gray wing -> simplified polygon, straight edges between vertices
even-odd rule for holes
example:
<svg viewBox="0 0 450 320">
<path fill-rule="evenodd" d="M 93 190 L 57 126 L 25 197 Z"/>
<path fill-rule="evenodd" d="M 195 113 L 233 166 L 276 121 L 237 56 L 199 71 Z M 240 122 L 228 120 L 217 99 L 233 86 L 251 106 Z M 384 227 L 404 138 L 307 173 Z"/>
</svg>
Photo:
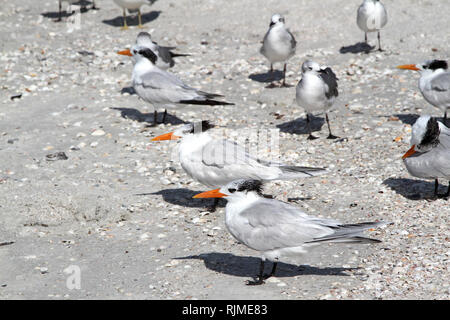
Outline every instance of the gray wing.
<svg viewBox="0 0 450 320">
<path fill-rule="evenodd" d="M 141 97 L 155 103 L 159 102 L 164 103 L 170 102 L 175 103 L 186 100 L 204 100 L 205 98 L 199 91 L 185 84 L 175 76 L 166 72 L 148 72 L 141 77 L 141 81 L 134 85 L 137 92 Z"/>
<path fill-rule="evenodd" d="M 448 93 L 449 95 L 450 93 L 450 72 L 445 72 L 447 73 L 443 73 L 432 80 L 430 84 L 432 89 L 438 91 L 443 91 Z"/>
<path fill-rule="evenodd" d="M 296 42 L 295 38 L 292 33 L 288 30 L 286 30 L 290 37 L 291 49 L 291 50 L 295 51 L 296 46 Z"/>
<path fill-rule="evenodd" d="M 324 91 L 327 98 L 336 97 L 338 96 L 338 86 L 337 81 L 338 79 L 332 69 L 328 67 L 319 71 L 319 75 L 328 87 L 328 90 Z"/>
<path fill-rule="evenodd" d="M 167 47 L 157 46 L 157 48 L 158 56 L 166 63 L 170 65 L 170 67 L 173 67 L 174 63 L 174 61 L 172 58 L 172 53 L 169 51 L 175 47 Z"/>
<path fill-rule="evenodd" d="M 318 238 L 327 237 L 334 233 L 332 227 L 337 227 L 340 222 L 333 220 L 321 219 L 307 215 L 295 207 L 285 203 L 274 200 L 266 199 L 260 199 L 255 204 L 241 212 L 241 216 L 247 224 L 240 235 L 236 235 L 240 240 L 253 249 L 260 251 L 272 250 L 281 248 L 301 246 L 305 243 L 313 241 Z"/>
</svg>

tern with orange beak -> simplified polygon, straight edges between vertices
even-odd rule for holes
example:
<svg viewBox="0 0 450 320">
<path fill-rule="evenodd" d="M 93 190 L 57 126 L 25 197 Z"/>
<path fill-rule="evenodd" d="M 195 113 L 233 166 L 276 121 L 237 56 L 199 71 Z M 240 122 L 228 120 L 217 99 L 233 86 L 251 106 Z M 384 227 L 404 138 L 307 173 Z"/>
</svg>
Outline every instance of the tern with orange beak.
<svg viewBox="0 0 450 320">
<path fill-rule="evenodd" d="M 207 131 L 215 126 L 206 121 L 195 123 L 189 123 L 172 132 L 154 138 L 152 141 L 172 140 L 181 139 L 178 148 L 179 159 L 182 167 L 190 177 L 208 187 L 215 188 L 222 186 L 234 180 L 241 179 L 256 179 L 265 181 L 276 180 L 283 180 L 310 177 L 323 174 L 327 171 L 322 168 L 307 167 L 299 166 L 291 166 L 276 162 L 271 162 L 259 159 L 249 154 L 245 148 L 230 140 L 213 138 Z"/>
<path fill-rule="evenodd" d="M 305 254 L 312 248 L 324 243 L 379 243 L 379 240 L 364 237 L 361 233 L 366 230 L 386 225 L 386 222 L 367 222 L 352 224 L 344 224 L 335 220 L 309 216 L 298 208 L 286 203 L 277 200 L 264 198 L 262 194 L 262 182 L 258 180 L 245 180 L 241 179 L 232 182 L 220 188 L 195 195 L 194 198 L 223 198 L 227 200 L 225 219 L 226 227 L 233 237 L 246 246 L 261 253 L 261 260 L 259 273 L 253 281 L 248 281 L 247 285 L 258 285 L 263 284 L 264 280 L 275 274 L 277 262 L 284 257 Z M 266 259 L 273 262 L 272 272 L 268 275 L 264 275 L 264 265 Z"/>
<path fill-rule="evenodd" d="M 450 73 L 448 70 L 448 65 L 446 61 L 442 60 L 428 60 L 422 63 L 414 65 L 415 64 L 401 65 L 396 68 L 402 69 L 420 71 L 419 88 L 426 101 L 438 108 L 444 113 L 444 124 L 447 125 L 447 112 L 450 108 Z"/>
<path fill-rule="evenodd" d="M 435 183 L 434 198 L 440 197 L 438 194 L 438 179 L 443 179 L 450 180 L 450 129 L 446 127 L 443 123 L 439 122 L 433 117 L 428 115 L 418 118 L 412 128 L 411 147 L 402 157 L 404 163 L 408 171 L 412 176 L 424 179 L 435 179 Z M 450 197 L 450 184 L 447 193 L 441 197 Z"/>
<path fill-rule="evenodd" d="M 143 100 L 152 104 L 155 108 L 155 125 L 156 123 L 156 111 L 161 105 L 166 108 L 162 122 L 164 122 L 166 117 L 167 109 L 172 107 L 177 108 L 188 104 L 199 105 L 234 105 L 232 103 L 216 100 L 215 99 L 223 96 L 216 94 L 207 93 L 191 87 L 182 82 L 178 77 L 168 72 L 163 70 L 157 66 L 158 56 L 149 48 L 143 45 L 135 44 L 132 48 L 118 52 L 118 54 L 134 57 L 135 63 L 132 74 L 132 84 L 135 91 Z"/>
</svg>

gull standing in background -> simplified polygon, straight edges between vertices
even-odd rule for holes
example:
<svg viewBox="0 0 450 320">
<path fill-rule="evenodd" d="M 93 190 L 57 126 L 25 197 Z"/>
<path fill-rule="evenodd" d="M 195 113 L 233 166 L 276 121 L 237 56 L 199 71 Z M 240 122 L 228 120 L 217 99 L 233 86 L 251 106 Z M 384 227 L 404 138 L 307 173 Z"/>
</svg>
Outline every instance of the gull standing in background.
<svg viewBox="0 0 450 320">
<path fill-rule="evenodd" d="M 138 12 L 138 19 L 139 23 L 138 27 L 142 29 L 142 23 L 141 10 L 140 10 L 143 5 L 151 5 L 157 0 L 113 0 L 115 3 L 123 9 L 123 25 L 122 29 L 124 30 L 128 29 L 128 27 L 126 19 L 126 9 L 130 12 Z"/>
<path fill-rule="evenodd" d="M 80 0 L 58 0 L 59 4 L 59 15 L 57 20 L 55 21 L 61 21 L 62 19 L 62 3 L 64 2 L 68 2 L 69 4 L 70 5 L 80 2 Z M 95 4 L 95 0 L 90 0 L 92 1 L 92 5 L 91 9 L 94 10 L 98 9 Z M 86 7 L 85 3 L 83 7 L 86 8 Z"/>
<path fill-rule="evenodd" d="M 295 53 L 296 47 L 296 40 L 292 34 L 285 26 L 285 18 L 278 14 L 272 16 L 269 29 L 265 35 L 263 40 L 263 44 L 259 52 L 268 59 L 271 65 L 270 69 L 270 73 L 273 74 L 273 63 L 278 62 L 284 62 L 283 77 L 282 86 L 287 86 L 285 81 L 286 75 L 286 61 L 292 57 Z M 268 87 L 275 87 L 274 82 Z"/>
<path fill-rule="evenodd" d="M 448 70 L 448 65 L 446 61 L 440 60 L 428 60 L 420 64 L 401 65 L 396 68 L 420 71 L 419 88 L 426 101 L 444 112 L 444 124 L 447 125 L 447 112 L 450 107 L 450 73 Z"/>
<path fill-rule="evenodd" d="M 438 192 L 439 178 L 448 180 L 450 181 L 450 129 L 432 117 L 427 115 L 418 118 L 412 128 L 411 147 L 402 157 L 404 163 L 408 171 L 412 176 L 425 179 L 435 179 L 435 184 L 434 197 L 439 198 Z M 450 194 L 450 182 L 447 193 L 443 197 L 449 198 Z"/>
<path fill-rule="evenodd" d="M 255 280 L 247 282 L 248 285 L 258 285 L 263 284 L 264 280 L 274 275 L 278 261 L 285 256 L 294 256 L 307 253 L 308 250 L 322 243 L 378 243 L 382 241 L 365 237 L 361 233 L 366 230 L 385 225 L 385 222 L 368 222 L 353 224 L 344 224 L 335 220 L 309 216 L 298 208 L 286 203 L 272 199 L 267 199 L 262 196 L 262 182 L 258 180 L 236 180 L 220 188 L 195 195 L 194 198 L 220 198 L 224 197 L 227 201 L 225 220 L 226 227 L 233 237 L 246 246 L 261 253 L 261 260 L 259 273 Z M 264 264 L 266 259 L 274 263 L 270 275 L 264 276 Z"/>
<path fill-rule="evenodd" d="M 161 69 L 166 70 L 174 66 L 175 62 L 173 58 L 177 57 L 186 56 L 191 56 L 188 54 L 182 54 L 171 52 L 177 47 L 168 47 L 160 46 L 155 42 L 153 42 L 149 33 L 145 32 L 140 32 L 137 37 L 136 42 L 137 45 L 151 49 L 157 57 L 156 66 Z"/>
<path fill-rule="evenodd" d="M 266 181 L 275 180 L 284 180 L 316 176 L 326 173 L 326 169 L 318 168 L 286 165 L 282 163 L 272 162 L 262 160 L 248 153 L 246 149 L 232 141 L 224 139 L 215 139 L 206 131 L 215 126 L 207 121 L 203 121 L 198 123 L 189 123 L 172 132 L 152 138 L 152 141 L 174 140 L 182 138 L 178 147 L 180 164 L 187 174 L 195 180 L 209 187 L 214 188 L 220 187 L 234 180 L 241 179 L 254 179 Z M 213 212 L 218 201 L 217 199 L 212 208 Z"/>
<path fill-rule="evenodd" d="M 309 132 L 308 140 L 318 139 L 312 135 L 310 114 L 311 116 L 313 112 L 324 112 L 329 132 L 328 139 L 335 139 L 339 137 L 332 135 L 327 112 L 332 106 L 338 94 L 338 86 L 337 81 L 338 79 L 331 68 L 322 66 L 315 62 L 308 60 L 302 64 L 302 77 L 296 87 L 296 103 L 305 109 L 307 124 Z"/>
<path fill-rule="evenodd" d="M 365 43 L 367 44 L 368 41 L 367 36 L 367 32 L 377 32 L 379 51 L 382 51 L 381 46 L 380 34 L 380 30 L 386 25 L 387 21 L 387 13 L 385 8 L 383 4 L 378 0 L 364 0 L 360 6 L 357 11 L 357 24 L 360 29 L 365 32 Z"/>
<path fill-rule="evenodd" d="M 132 84 L 135 91 L 143 100 L 152 104 L 155 108 L 155 123 L 156 125 L 157 107 L 162 106 L 166 107 L 162 122 L 165 122 L 168 106 L 182 106 L 187 104 L 202 105 L 232 105 L 234 104 L 213 99 L 224 96 L 209 93 L 198 90 L 187 85 L 174 75 L 157 67 L 158 56 L 152 50 L 144 46 L 135 45 L 130 49 L 119 51 L 118 54 L 130 56 L 134 57 L 135 63 L 132 74 Z"/>
</svg>

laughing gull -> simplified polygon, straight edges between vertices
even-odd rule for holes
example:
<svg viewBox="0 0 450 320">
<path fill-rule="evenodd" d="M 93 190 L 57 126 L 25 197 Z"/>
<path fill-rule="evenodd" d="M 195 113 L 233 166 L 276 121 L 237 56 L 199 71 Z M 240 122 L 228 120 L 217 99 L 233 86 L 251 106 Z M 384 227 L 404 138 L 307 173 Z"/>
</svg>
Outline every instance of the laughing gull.
<svg viewBox="0 0 450 320">
<path fill-rule="evenodd" d="M 337 81 L 338 79 L 331 68 L 322 66 L 315 62 L 308 60 L 302 64 L 302 78 L 298 83 L 296 89 L 296 103 L 305 109 L 309 134 L 308 139 L 310 140 L 318 138 L 311 134 L 310 115 L 315 112 L 324 112 L 329 132 L 328 139 L 335 139 L 339 137 L 332 135 L 327 112 L 332 106 L 338 94 L 338 86 Z"/>
<path fill-rule="evenodd" d="M 138 19 L 139 23 L 138 27 L 142 29 L 142 23 L 141 10 L 140 10 L 143 5 L 151 5 L 157 0 L 113 0 L 115 3 L 123 9 L 123 25 L 122 29 L 124 30 L 128 29 L 128 27 L 126 19 L 126 9 L 130 12 L 138 12 Z"/>
<path fill-rule="evenodd" d="M 379 51 L 382 51 L 381 47 L 380 34 L 380 30 L 386 25 L 387 21 L 387 13 L 385 8 L 383 4 L 378 0 L 364 0 L 360 6 L 357 11 L 357 24 L 360 29 L 365 32 L 365 43 L 367 44 L 368 41 L 367 36 L 367 32 L 378 32 L 378 37 Z"/>
</svg>

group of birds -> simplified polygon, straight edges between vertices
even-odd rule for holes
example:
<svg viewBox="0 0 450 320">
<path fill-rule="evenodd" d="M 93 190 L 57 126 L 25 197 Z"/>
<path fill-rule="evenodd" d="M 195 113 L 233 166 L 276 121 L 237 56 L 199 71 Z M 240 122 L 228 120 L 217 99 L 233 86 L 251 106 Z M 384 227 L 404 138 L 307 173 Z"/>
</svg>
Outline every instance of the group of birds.
<svg viewBox="0 0 450 320">
<path fill-rule="evenodd" d="M 209 133 L 214 126 L 212 122 L 205 120 L 186 124 L 171 132 L 155 137 L 152 141 L 179 140 L 179 158 L 181 166 L 190 177 L 213 190 L 197 194 L 194 198 L 215 198 L 213 212 L 219 198 L 227 199 L 225 222 L 230 233 L 240 242 L 261 253 L 260 271 L 254 281 L 248 281 L 249 285 L 261 284 L 276 271 L 277 262 L 284 256 L 306 253 L 308 249 L 327 242 L 348 243 L 374 243 L 380 241 L 362 236 L 363 231 L 388 224 L 387 222 L 370 222 L 347 224 L 334 220 L 310 216 L 295 207 L 262 194 L 263 181 L 294 179 L 316 176 L 328 172 L 323 168 L 294 166 L 283 163 L 262 160 L 251 154 L 243 147 L 230 140 L 213 138 Z M 421 71 L 419 87 L 426 100 L 445 112 L 444 123 L 439 122 L 432 116 L 421 116 L 412 127 L 411 149 L 403 156 L 404 164 L 411 175 L 426 179 L 436 179 L 435 195 L 437 196 L 438 179 L 450 179 L 450 129 L 445 126 L 447 111 L 450 107 L 450 76 L 446 61 L 435 60 L 416 65 L 403 65 L 398 68 Z M 163 123 L 169 107 L 178 108 L 186 104 L 201 105 L 234 105 L 218 94 L 204 92 L 188 85 L 167 70 L 175 64 L 173 58 L 188 55 L 172 52 L 176 48 L 159 46 L 147 32 L 140 32 L 133 47 L 117 52 L 122 55 L 131 56 L 135 62 L 132 74 L 132 85 L 138 96 L 155 107 L 154 121 L 156 125 L 158 108 L 165 108 Z M 338 79 L 332 69 L 307 59 L 301 66 L 302 77 L 296 87 L 296 103 L 305 109 L 309 134 L 307 139 L 317 139 L 311 134 L 310 118 L 313 113 L 325 113 L 330 139 L 339 138 L 332 134 L 327 113 L 338 96 Z M 263 39 L 260 52 L 269 61 L 271 75 L 275 63 L 284 63 L 281 86 L 286 86 L 286 62 L 295 54 L 296 40 L 286 27 L 284 17 L 276 13 L 271 19 L 269 28 Z M 377 32 L 379 49 L 381 52 L 380 31 L 387 23 L 386 9 L 379 0 L 364 0 L 357 12 L 357 24 L 364 33 L 367 43 L 367 33 Z M 140 10 L 140 5 L 153 1 L 113 0 L 124 8 L 124 26 L 126 26 L 125 8 L 129 10 Z M 264 265 L 266 258 L 274 263 L 271 273 L 264 276 Z M 277 87 L 273 81 L 268 87 Z M 450 196 L 450 185 L 446 196 Z"/>
</svg>

